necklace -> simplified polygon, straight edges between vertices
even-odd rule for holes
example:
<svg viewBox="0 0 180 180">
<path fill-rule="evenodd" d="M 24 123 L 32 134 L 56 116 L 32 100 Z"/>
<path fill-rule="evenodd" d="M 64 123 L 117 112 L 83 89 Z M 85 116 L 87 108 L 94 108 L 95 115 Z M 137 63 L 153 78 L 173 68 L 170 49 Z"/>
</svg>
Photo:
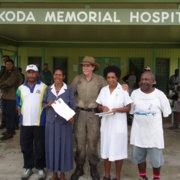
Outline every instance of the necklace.
<svg viewBox="0 0 180 180">
<path fill-rule="evenodd" d="M 58 87 L 55 85 L 56 94 L 58 95 L 59 92 L 62 87 L 62 85 Z"/>
</svg>

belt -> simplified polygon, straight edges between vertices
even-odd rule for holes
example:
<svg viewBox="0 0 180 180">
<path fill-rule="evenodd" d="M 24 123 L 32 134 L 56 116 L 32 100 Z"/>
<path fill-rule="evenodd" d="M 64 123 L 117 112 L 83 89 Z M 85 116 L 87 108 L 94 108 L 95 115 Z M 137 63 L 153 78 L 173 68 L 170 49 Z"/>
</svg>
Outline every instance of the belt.
<svg viewBox="0 0 180 180">
<path fill-rule="evenodd" d="M 78 110 L 86 111 L 91 112 L 96 112 L 97 110 L 97 108 L 83 108 L 77 107 Z"/>
</svg>

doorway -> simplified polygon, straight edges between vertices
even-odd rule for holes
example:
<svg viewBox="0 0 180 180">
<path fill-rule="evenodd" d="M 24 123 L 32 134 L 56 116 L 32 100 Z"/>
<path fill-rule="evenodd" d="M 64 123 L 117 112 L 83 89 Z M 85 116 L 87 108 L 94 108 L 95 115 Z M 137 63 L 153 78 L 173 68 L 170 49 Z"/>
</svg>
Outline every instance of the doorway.
<svg viewBox="0 0 180 180">
<path fill-rule="evenodd" d="M 28 65 L 31 64 L 33 64 L 37 66 L 39 70 L 40 73 L 42 69 L 42 57 L 38 56 L 29 56 L 28 59 Z"/>
<path fill-rule="evenodd" d="M 144 58 L 142 57 L 130 57 L 129 60 L 129 73 L 133 70 L 135 71 L 136 79 L 137 77 L 136 82 L 136 86 L 139 87 L 139 84 L 138 84 L 140 80 L 140 78 L 144 68 Z"/>
<path fill-rule="evenodd" d="M 53 72 L 56 68 L 60 67 L 64 69 L 66 74 L 65 77 L 64 81 L 67 85 L 68 83 L 68 57 L 53 57 Z"/>
<path fill-rule="evenodd" d="M 155 66 L 156 68 L 156 72 L 155 76 L 157 85 L 155 86 L 162 91 L 166 94 L 167 94 L 167 86 L 169 79 L 169 72 L 170 62 L 170 58 L 156 58 Z"/>
</svg>

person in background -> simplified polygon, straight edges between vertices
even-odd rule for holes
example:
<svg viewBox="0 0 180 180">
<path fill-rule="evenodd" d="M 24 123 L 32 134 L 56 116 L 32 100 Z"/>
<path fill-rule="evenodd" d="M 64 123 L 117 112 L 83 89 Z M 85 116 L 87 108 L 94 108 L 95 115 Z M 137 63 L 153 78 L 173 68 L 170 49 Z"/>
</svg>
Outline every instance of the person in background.
<svg viewBox="0 0 180 180">
<path fill-rule="evenodd" d="M 25 80 L 25 77 L 23 73 L 22 72 L 22 68 L 20 67 L 18 68 L 20 73 L 22 77 L 22 79 L 19 83 L 19 85 L 23 84 Z"/>
<path fill-rule="evenodd" d="M 48 68 L 48 64 L 46 63 L 44 63 L 44 69 L 41 71 L 40 76 L 40 80 L 46 84 L 47 86 L 51 85 L 52 81 L 52 73 Z"/>
<path fill-rule="evenodd" d="M 0 80 L 1 78 L 5 72 L 6 71 L 5 62 L 8 60 L 10 60 L 10 57 L 6 55 L 3 55 L 2 60 L 2 62 L 5 64 L 1 66 L 0 75 Z M 6 126 L 6 120 L 5 122 L 6 119 L 4 115 L 5 113 L 4 114 L 5 108 L 3 111 L 3 106 L 4 105 L 2 105 L 2 109 L 1 107 L 2 113 L 2 118 L 1 122 L 0 129 L 4 129 Z M 1 104 L 2 104 L 4 104 L 3 103 L 3 99 L 1 95 Z"/>
<path fill-rule="evenodd" d="M 2 114 L 2 118 L 3 118 L 2 122 L 6 123 L 4 125 L 6 127 L 6 131 L 2 133 L 3 135 L 1 138 L 2 141 L 7 140 L 13 138 L 13 136 L 15 133 L 15 124 L 16 106 L 16 91 L 18 87 L 18 85 L 19 77 L 17 72 L 14 67 L 14 62 L 10 59 L 5 62 L 5 71 L 1 78 L 0 79 L 0 88 L 2 92 L 2 100 L 3 98 L 2 105 L 2 110 L 3 108 Z M 4 124 L 0 124 L 2 125 Z"/>
<path fill-rule="evenodd" d="M 1 122 L 0 129 L 3 129 L 5 126 L 5 122 L 2 121 L 3 120 L 2 113 L 3 109 L 2 102 L 3 101 L 2 98 L 2 92 L 0 88 L 0 105 L 1 117 Z M 5 66 L 3 64 L 1 67 L 1 70 L 4 69 Z"/>
<path fill-rule="evenodd" d="M 161 91 L 153 87 L 154 81 L 155 83 L 155 78 L 153 73 L 149 71 L 145 71 L 141 76 L 140 83 L 139 82 L 140 88 L 133 91 L 131 95 L 131 98 L 133 102 L 131 106 L 130 114 L 133 114 L 133 122 L 131 130 L 130 143 L 132 146 L 131 159 L 133 163 L 138 165 L 139 175 L 140 176 L 139 180 L 147 180 L 146 173 L 146 158 L 148 152 L 150 160 L 153 170 L 154 180 L 160 180 L 160 171 L 161 167 L 164 162 L 163 154 L 162 151 L 164 147 L 163 127 L 162 122 L 162 117 L 168 117 L 171 113 L 171 109 L 170 104 L 165 94 Z"/>
<path fill-rule="evenodd" d="M 173 90 L 171 91 L 175 92 L 176 87 L 178 83 L 179 81 L 180 83 L 180 80 L 179 69 L 175 69 L 174 74 L 171 76 L 170 77 L 168 85 L 169 90 Z"/>
<path fill-rule="evenodd" d="M 46 126 L 45 137 L 46 161 L 46 167 L 52 172 L 53 172 L 51 180 L 58 180 L 58 171 L 60 171 L 60 178 L 61 180 L 65 180 L 65 172 L 66 172 L 70 171 L 73 167 L 73 141 L 72 126 L 72 122 L 75 118 L 73 117 L 67 121 L 56 113 L 51 105 L 57 100 L 60 98 L 72 109 L 75 110 L 75 105 L 74 94 L 72 88 L 66 85 L 63 81 L 65 78 L 65 71 L 61 68 L 57 68 L 54 72 L 53 74 L 54 84 L 48 87 L 43 101 L 44 105 L 44 106 L 47 110 Z"/>
<path fill-rule="evenodd" d="M 45 153 L 45 127 L 46 111 L 43 107 L 42 103 L 45 92 L 47 85 L 38 80 L 37 81 L 38 75 L 38 70 L 37 65 L 31 64 L 26 67 L 26 74 L 27 80 L 25 83 L 18 87 L 16 94 L 16 102 L 20 118 L 20 140 L 21 150 L 23 154 L 24 164 L 25 169 L 21 179 L 26 180 L 33 174 L 33 168 L 38 169 L 38 176 L 39 180 L 42 180 L 46 178 L 44 171 L 45 166 L 46 168 Z"/>
<path fill-rule="evenodd" d="M 99 66 L 95 61 L 94 57 L 90 56 L 85 56 L 81 64 L 82 68 L 83 74 L 77 76 L 73 79 L 72 83 L 72 87 L 74 91 L 76 103 L 76 117 L 74 125 L 74 132 L 76 147 L 76 152 L 75 156 L 76 168 L 74 172 L 71 176 L 71 180 L 78 180 L 84 173 L 83 167 L 85 162 L 86 154 L 88 157 L 90 168 L 90 173 L 93 180 L 100 180 L 99 174 L 97 169 L 97 165 L 99 162 L 98 150 L 98 146 L 100 130 L 100 118 L 94 114 L 97 112 L 97 105 L 96 100 L 101 89 L 103 87 L 106 85 L 105 79 L 101 76 L 94 73 L 94 71 L 98 70 Z M 86 145 L 88 146 L 86 151 Z"/>
<path fill-rule="evenodd" d="M 176 103 L 173 104 L 175 104 L 174 107 L 174 113 L 173 111 L 174 115 L 174 120 L 173 125 L 169 127 L 169 129 L 174 130 L 179 128 L 180 114 L 180 81 L 177 86 L 175 91 L 177 94 L 177 98 Z"/>
<path fill-rule="evenodd" d="M 122 79 L 126 84 L 128 79 L 128 78 L 130 74 L 128 71 L 127 73 Z"/>
<path fill-rule="evenodd" d="M 132 101 L 127 91 L 124 91 L 122 87 L 118 82 L 121 72 L 118 66 L 109 66 L 104 69 L 104 76 L 106 79 L 108 85 L 101 89 L 100 93 L 96 101 L 98 104 L 98 108 L 99 112 L 108 112 L 113 115 L 103 116 L 101 122 L 101 131 L 100 129 L 101 135 L 100 144 L 101 152 L 101 156 L 104 161 L 105 176 L 104 176 L 103 180 L 111 180 L 110 174 L 111 162 L 115 160 L 116 170 L 116 177 L 112 180 L 120 180 L 121 171 L 123 162 L 123 158 L 124 159 L 128 157 L 127 145 L 128 141 L 127 118 L 126 112 L 129 112 L 131 105 L 130 105 Z"/>
<path fill-rule="evenodd" d="M 2 119 L 0 127 L 0 129 L 4 129 L 6 126 L 6 117 L 4 117 L 4 116 L 6 109 L 3 109 L 2 107 Z M 13 68 L 16 73 L 18 73 L 19 81 L 20 82 L 22 81 L 22 77 L 20 73 L 18 68 L 13 65 Z M 6 72 L 6 68 L 5 66 L 1 66 L 0 75 L 0 80 L 4 73 L 5 74 Z M 9 56 L 7 55 L 3 55 L 2 60 L 4 64 L 5 64 L 7 60 L 11 60 Z M 18 128 L 16 128 L 20 126 L 17 124 L 15 124 L 15 129 L 19 129 Z M 1 100 L 3 104 L 3 97 Z M 16 115 L 15 117 L 15 123 L 16 121 Z M 16 113 L 17 115 L 17 110 Z M 13 63 L 14 65 L 14 62 Z"/>
<path fill-rule="evenodd" d="M 174 105 L 178 98 L 178 94 L 176 90 L 176 88 L 178 84 L 180 81 L 179 69 L 175 69 L 174 75 L 170 76 L 170 78 L 168 84 L 168 88 L 167 92 L 168 90 L 168 95 L 169 99 L 173 100 L 172 101 L 171 106 L 174 107 Z M 172 127 L 169 127 L 169 129 L 174 129 L 173 125 Z"/>
<path fill-rule="evenodd" d="M 137 78 L 135 74 L 135 71 L 133 70 L 131 70 L 127 80 L 126 82 L 127 82 L 129 89 L 129 93 L 130 95 L 135 88 L 136 88 L 136 84 Z"/>
<path fill-rule="evenodd" d="M 0 75 L 0 79 L 4 73 L 5 73 L 6 69 L 5 65 L 6 61 L 11 59 L 10 58 L 8 55 L 3 55 L 2 59 L 2 63 L 3 61 L 4 65 L 1 66 Z"/>
</svg>

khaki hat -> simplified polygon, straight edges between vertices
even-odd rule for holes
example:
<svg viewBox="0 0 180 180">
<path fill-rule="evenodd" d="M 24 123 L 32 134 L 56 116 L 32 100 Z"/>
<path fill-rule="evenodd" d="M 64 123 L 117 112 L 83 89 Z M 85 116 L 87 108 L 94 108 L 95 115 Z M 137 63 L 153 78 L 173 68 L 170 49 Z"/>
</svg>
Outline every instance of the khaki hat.
<svg viewBox="0 0 180 180">
<path fill-rule="evenodd" d="M 95 63 L 95 61 L 94 57 L 90 56 L 85 56 L 83 59 L 82 63 L 80 63 L 80 65 L 87 64 L 92 64 L 90 65 L 95 66 L 94 71 L 95 71 L 99 69 L 99 64 Z"/>
</svg>

